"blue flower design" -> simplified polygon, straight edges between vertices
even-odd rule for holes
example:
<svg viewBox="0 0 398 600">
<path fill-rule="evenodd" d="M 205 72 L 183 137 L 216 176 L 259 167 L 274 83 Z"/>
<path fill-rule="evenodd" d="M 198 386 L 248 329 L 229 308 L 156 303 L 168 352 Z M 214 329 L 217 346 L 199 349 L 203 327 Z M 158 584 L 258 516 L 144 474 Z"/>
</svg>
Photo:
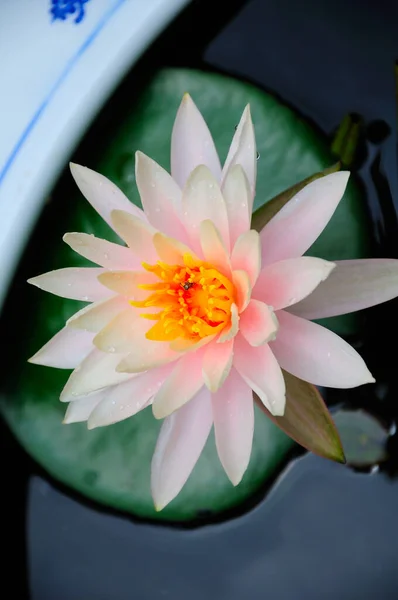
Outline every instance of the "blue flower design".
<svg viewBox="0 0 398 600">
<path fill-rule="evenodd" d="M 65 20 L 71 15 L 76 15 L 74 22 L 77 24 L 81 22 L 85 15 L 84 5 L 90 0 L 51 0 L 51 5 L 50 12 L 53 18 L 53 21 L 58 20 Z"/>
</svg>

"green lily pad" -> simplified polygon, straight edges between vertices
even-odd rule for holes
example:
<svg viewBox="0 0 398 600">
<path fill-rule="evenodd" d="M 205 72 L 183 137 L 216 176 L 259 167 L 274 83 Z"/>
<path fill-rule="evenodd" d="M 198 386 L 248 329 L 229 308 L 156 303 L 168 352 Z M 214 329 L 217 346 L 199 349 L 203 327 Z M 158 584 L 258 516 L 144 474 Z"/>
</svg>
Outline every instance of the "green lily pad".
<svg viewBox="0 0 398 600">
<path fill-rule="evenodd" d="M 25 278 L 56 268 L 85 265 L 85 261 L 60 241 L 65 231 L 83 231 L 114 240 L 114 235 L 76 191 L 67 173 L 52 195 L 52 200 L 45 208 L 37 230 L 31 240 L 4 314 L 4 343 L 8 350 L 7 364 L 3 371 L 7 376 L 1 400 L 2 413 L 25 449 L 54 477 L 96 501 L 147 518 L 169 521 L 190 521 L 205 512 L 216 514 L 240 505 L 252 497 L 277 470 L 286 458 L 293 442 L 257 409 L 253 452 L 249 468 L 241 484 L 235 488 L 229 483 L 219 463 L 212 437 L 183 491 L 163 512 L 155 513 L 150 493 L 150 463 L 159 425 L 148 410 L 122 423 L 88 432 L 83 424 L 61 425 L 65 406 L 57 400 L 69 372 L 26 364 L 26 359 L 62 327 L 66 319 L 81 307 L 80 303 L 51 296 L 25 285 Z M 134 150 L 141 149 L 165 167 L 169 167 L 170 136 L 174 118 L 183 93 L 189 91 L 209 123 L 223 160 L 245 103 L 251 103 L 260 156 L 256 203 L 258 207 L 298 181 L 333 164 L 325 139 L 307 123 L 273 97 L 246 83 L 219 75 L 187 70 L 167 69 L 156 74 L 135 101 L 116 95 L 74 159 L 103 173 L 120 186 L 133 202 L 140 204 L 134 178 Z M 367 224 L 363 200 L 355 184 L 351 183 L 344 199 L 328 227 L 313 247 L 313 254 L 329 259 L 357 258 L 367 254 Z M 108 117 L 112 126 L 109 134 Z"/>
</svg>

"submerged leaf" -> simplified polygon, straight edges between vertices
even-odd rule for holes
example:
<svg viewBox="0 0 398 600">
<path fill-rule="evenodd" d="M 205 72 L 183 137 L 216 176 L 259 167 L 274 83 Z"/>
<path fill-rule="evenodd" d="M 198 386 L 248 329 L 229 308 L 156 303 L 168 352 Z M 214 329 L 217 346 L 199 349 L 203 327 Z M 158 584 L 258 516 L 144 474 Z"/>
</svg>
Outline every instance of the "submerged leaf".
<svg viewBox="0 0 398 600">
<path fill-rule="evenodd" d="M 360 467 L 368 467 L 379 464 L 388 458 L 386 443 L 389 436 L 389 433 L 376 418 L 362 410 L 348 411 L 340 410 L 334 416 L 334 420 L 343 442 L 347 463 L 353 466 Z"/>
</svg>

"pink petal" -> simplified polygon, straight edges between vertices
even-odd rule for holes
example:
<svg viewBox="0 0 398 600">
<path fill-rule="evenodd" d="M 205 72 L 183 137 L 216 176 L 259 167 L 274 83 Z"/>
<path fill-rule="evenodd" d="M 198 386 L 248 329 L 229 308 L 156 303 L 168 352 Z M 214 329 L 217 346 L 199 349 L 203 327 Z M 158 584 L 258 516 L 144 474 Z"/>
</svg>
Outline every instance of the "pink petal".
<svg viewBox="0 0 398 600">
<path fill-rule="evenodd" d="M 236 301 L 239 312 L 240 313 L 245 309 L 248 304 L 250 300 L 252 290 L 249 276 L 246 270 L 238 270 L 232 272 L 232 277 L 235 288 L 236 294 Z"/>
<path fill-rule="evenodd" d="M 142 261 L 149 263 L 156 263 L 157 259 L 157 255 L 153 243 L 153 237 L 156 231 L 152 226 L 134 216 L 122 211 L 113 211 L 111 215 L 113 225 L 115 230 L 126 243 L 134 254 Z"/>
<path fill-rule="evenodd" d="M 228 252 L 220 234 L 211 220 L 204 220 L 200 225 L 200 240 L 204 259 L 211 264 L 218 270 L 229 278 L 231 277 L 231 272 Z"/>
<path fill-rule="evenodd" d="M 244 233 L 238 238 L 232 251 L 231 259 L 231 263 L 233 270 L 242 270 L 247 272 L 252 287 L 255 284 L 261 269 L 261 256 L 260 235 L 254 230 L 249 230 Z"/>
<path fill-rule="evenodd" d="M 273 415 L 280 416 L 284 414 L 285 404 L 286 400 L 285 395 L 286 391 L 285 384 L 281 369 L 268 344 L 263 346 L 255 347 L 250 346 L 241 336 L 237 336 L 235 343 L 234 366 L 245 381 L 258 396 L 266 407 Z"/>
<path fill-rule="evenodd" d="M 279 311 L 277 315 L 280 326 L 276 340 L 270 344 L 282 368 L 296 376 L 315 385 L 338 388 L 350 388 L 375 381 L 359 354 L 341 338 L 329 330 L 321 326 L 283 311 Z"/>
<path fill-rule="evenodd" d="M 228 477 L 235 486 L 239 484 L 248 466 L 251 454 L 254 428 L 254 407 L 252 390 L 243 380 L 234 368 L 220 390 L 212 396 L 213 415 L 214 421 L 216 445 L 220 460 Z"/>
<path fill-rule="evenodd" d="M 221 387 L 228 376 L 232 365 L 234 340 L 233 339 L 224 343 L 213 343 L 208 346 L 204 354 L 202 369 L 205 384 L 211 392 L 215 392 Z"/>
<path fill-rule="evenodd" d="M 90 415 L 106 394 L 106 391 L 102 390 L 80 399 L 69 403 L 63 420 L 63 424 L 68 424 L 87 421 Z"/>
<path fill-rule="evenodd" d="M 153 244 L 160 260 L 169 264 L 182 264 L 184 255 L 189 253 L 193 258 L 195 256 L 191 249 L 187 246 L 179 241 L 164 235 L 158 232 L 153 237 Z"/>
<path fill-rule="evenodd" d="M 340 171 L 317 179 L 306 186 L 295 195 L 267 224 L 261 232 L 262 256 L 262 262 L 263 266 L 282 260 L 301 256 L 317 239 L 331 218 L 345 191 L 349 176 L 349 171 Z"/>
<path fill-rule="evenodd" d="M 189 94 L 185 94 L 178 110 L 172 133 L 171 146 L 171 173 L 173 178 L 182 189 L 185 185 L 187 180 L 192 171 L 199 165 L 206 165 L 217 181 L 220 181 L 221 175 L 221 167 L 217 152 L 215 148 L 213 140 L 208 128 L 201 114 L 192 100 Z"/>
<path fill-rule="evenodd" d="M 79 365 L 93 349 L 93 340 L 94 334 L 84 331 L 64 327 L 41 348 L 35 355 L 30 358 L 28 362 L 51 367 L 67 369 L 73 369 Z"/>
<path fill-rule="evenodd" d="M 34 285 L 40 289 L 65 298 L 92 302 L 104 299 L 112 295 L 112 292 L 102 285 L 98 280 L 98 276 L 105 272 L 103 268 L 76 268 L 72 267 L 51 271 L 28 280 L 28 283 Z"/>
<path fill-rule="evenodd" d="M 101 426 L 106 426 L 121 421 L 134 415 L 147 406 L 152 398 L 169 374 L 172 367 L 169 364 L 152 370 L 131 379 L 114 387 L 94 410 L 90 416 L 88 423 L 88 428 L 91 429 Z"/>
<path fill-rule="evenodd" d="M 68 328 L 81 329 L 96 333 L 106 326 L 111 320 L 128 307 L 128 303 L 127 299 L 121 296 L 118 296 L 88 305 L 71 317 L 67 322 Z"/>
<path fill-rule="evenodd" d="M 257 156 L 255 136 L 249 105 L 247 105 L 244 111 L 232 141 L 228 155 L 224 165 L 222 175 L 223 181 L 226 179 L 229 169 L 238 164 L 242 166 L 248 180 L 251 193 L 249 210 L 251 215 L 252 210 L 253 200 L 255 193 L 257 169 Z"/>
<path fill-rule="evenodd" d="M 85 359 L 71 374 L 60 396 L 60 400 L 64 402 L 75 400 L 79 397 L 104 388 L 121 383 L 132 377 L 131 374 L 117 372 L 116 367 L 123 357 L 122 355 L 104 353 L 95 348 Z"/>
<path fill-rule="evenodd" d="M 140 266 L 140 262 L 128 248 L 95 237 L 95 236 L 82 233 L 68 233 L 63 236 L 63 241 L 66 243 L 77 253 L 100 266 L 110 269 L 133 269 Z"/>
<path fill-rule="evenodd" d="M 363 260 L 336 261 L 336 267 L 327 280 L 318 287 L 313 293 L 291 309 L 294 314 L 310 319 L 315 319 L 339 315 L 357 311 L 389 300 L 398 296 L 398 261 L 391 259 L 369 259 Z"/>
<path fill-rule="evenodd" d="M 111 212 L 114 210 L 121 210 L 129 213 L 140 219 L 147 220 L 143 211 L 130 202 L 119 188 L 104 176 L 88 168 L 70 162 L 70 170 L 75 181 L 80 190 L 87 200 L 106 222 L 113 228 L 111 220 Z"/>
<path fill-rule="evenodd" d="M 218 184 L 209 170 L 206 166 L 200 165 L 193 171 L 189 177 L 183 192 L 182 207 L 184 223 L 192 246 L 195 250 L 200 248 L 199 243 L 200 225 L 202 221 L 208 220 L 212 221 L 219 231 L 224 242 L 227 248 L 229 248 L 229 229 L 226 205 Z"/>
<path fill-rule="evenodd" d="M 230 325 L 225 328 L 220 335 L 216 343 L 224 343 L 228 341 L 233 339 L 237 334 L 239 330 L 239 322 L 240 316 L 239 318 L 238 308 L 236 304 L 231 304 L 231 321 Z"/>
<path fill-rule="evenodd" d="M 223 196 L 226 204 L 229 224 L 230 238 L 232 248 L 239 236 L 250 229 L 252 202 L 252 195 L 246 175 L 241 165 L 238 164 L 231 167 L 227 173 L 222 188 Z"/>
<path fill-rule="evenodd" d="M 212 426 L 212 411 L 210 394 L 205 387 L 187 404 L 165 419 L 162 425 L 152 461 L 151 488 L 156 510 L 160 510 L 176 497 L 186 482 L 194 467 L 205 445 Z"/>
<path fill-rule="evenodd" d="M 262 270 L 255 287 L 252 293 L 253 297 L 257 298 L 271 306 L 276 310 L 290 306 L 298 302 L 310 294 L 320 283 L 326 279 L 334 268 L 336 264 L 321 259 L 309 257 L 300 257 L 277 262 L 267 266 Z"/>
<path fill-rule="evenodd" d="M 101 284 L 113 292 L 121 295 L 130 300 L 137 301 L 145 300 L 149 296 L 151 292 L 140 287 L 142 285 L 155 283 L 160 280 L 153 274 L 146 271 L 115 271 L 111 272 L 104 272 L 98 277 Z"/>
<path fill-rule="evenodd" d="M 178 215 L 181 214 L 181 200 L 182 194 L 181 190 L 170 174 L 154 161 L 141 152 L 136 152 L 136 180 L 143 207 L 146 215 L 150 223 L 156 228 L 170 236 L 185 241 L 186 235 L 185 230 Z"/>
<path fill-rule="evenodd" d="M 199 350 L 193 354 L 184 354 L 177 362 L 171 374 L 166 380 L 154 398 L 153 403 L 153 413 L 156 419 L 161 419 L 171 414 L 185 404 L 195 396 L 204 385 L 204 381 L 202 371 L 204 349 Z"/>
<path fill-rule="evenodd" d="M 272 309 L 262 302 L 252 299 L 245 310 L 240 316 L 239 329 L 242 334 L 248 343 L 253 346 L 259 346 L 271 340 L 275 339 L 276 333 L 278 329 L 278 321 Z"/>
</svg>

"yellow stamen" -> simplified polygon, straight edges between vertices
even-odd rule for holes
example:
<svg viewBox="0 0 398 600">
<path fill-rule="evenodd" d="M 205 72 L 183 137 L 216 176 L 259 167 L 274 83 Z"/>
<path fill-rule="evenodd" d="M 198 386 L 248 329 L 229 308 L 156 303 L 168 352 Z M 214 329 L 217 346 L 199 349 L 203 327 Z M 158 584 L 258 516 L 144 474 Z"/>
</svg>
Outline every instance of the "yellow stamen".
<svg viewBox="0 0 398 600">
<path fill-rule="evenodd" d="M 157 322 L 146 334 L 147 339 L 159 341 L 173 341 L 180 338 L 196 343 L 208 336 L 217 334 L 230 324 L 231 316 L 231 306 L 235 301 L 235 288 L 231 281 L 210 264 L 194 259 L 190 254 L 185 254 L 183 258 L 183 265 L 169 265 L 161 261 L 154 265 L 142 263 L 143 268 L 157 276 L 160 281 L 150 284 L 143 284 L 138 287 L 149 292 L 148 297 L 142 301 L 130 301 L 131 305 L 141 308 L 158 307 L 159 313 L 144 313 L 140 316 Z"/>
</svg>

